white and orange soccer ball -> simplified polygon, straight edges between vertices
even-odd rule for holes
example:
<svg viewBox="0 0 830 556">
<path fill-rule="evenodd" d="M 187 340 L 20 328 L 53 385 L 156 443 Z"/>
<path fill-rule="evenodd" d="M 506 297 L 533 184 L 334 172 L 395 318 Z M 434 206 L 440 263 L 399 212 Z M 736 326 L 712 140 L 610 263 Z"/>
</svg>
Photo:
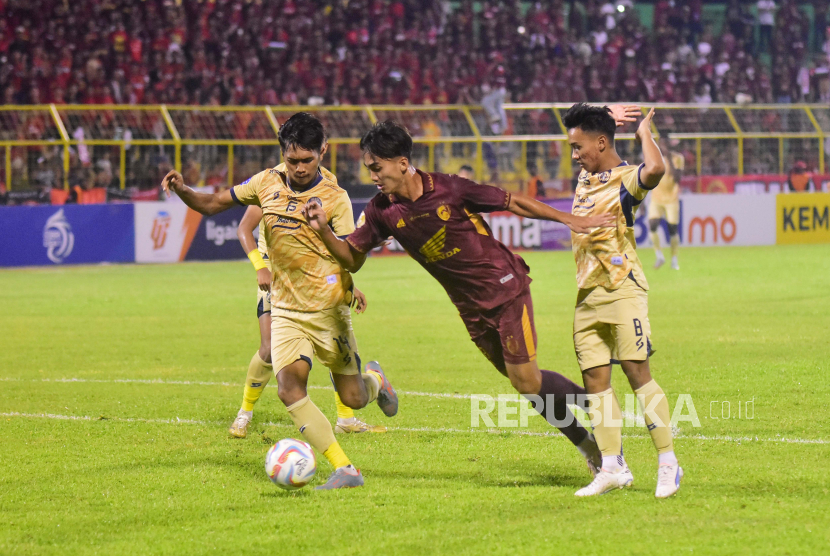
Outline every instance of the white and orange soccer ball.
<svg viewBox="0 0 830 556">
<path fill-rule="evenodd" d="M 305 442 L 294 439 L 283 439 L 270 448 L 265 459 L 265 470 L 272 482 L 281 488 L 288 490 L 296 490 L 302 488 L 311 481 L 316 472 L 316 459 L 312 447 Z"/>
</svg>

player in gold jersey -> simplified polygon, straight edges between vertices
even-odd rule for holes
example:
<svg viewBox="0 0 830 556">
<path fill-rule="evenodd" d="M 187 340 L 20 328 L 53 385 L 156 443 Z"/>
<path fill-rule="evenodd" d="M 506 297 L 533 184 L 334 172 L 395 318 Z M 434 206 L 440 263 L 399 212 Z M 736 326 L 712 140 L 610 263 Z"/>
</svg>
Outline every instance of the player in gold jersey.
<svg viewBox="0 0 830 556">
<path fill-rule="evenodd" d="M 647 213 L 652 241 L 656 254 L 655 268 L 662 266 L 666 261 L 661 249 L 658 230 L 661 219 L 665 219 L 668 227 L 671 251 L 671 268 L 679 270 L 678 252 L 679 248 L 679 234 L 678 230 L 679 218 L 679 186 L 684 164 L 684 156 L 680 153 L 671 151 L 668 135 L 660 139 L 666 171 L 661 181 L 652 193 Z"/>
<path fill-rule="evenodd" d="M 172 170 L 161 183 L 165 191 L 172 190 L 191 208 L 203 214 L 211 215 L 228 209 L 236 203 L 262 207 L 265 238 L 272 270 L 271 289 L 271 356 L 278 383 L 278 394 L 303 437 L 329 461 L 335 470 L 320 490 L 363 486 L 363 476 L 351 463 L 335 438 L 330 423 L 308 396 L 307 385 L 313 354 L 331 371 L 335 388 L 344 404 L 356 410 L 375 400 L 386 416 L 396 415 L 398 407 L 397 395 L 378 364 L 370 361 L 363 373 L 351 324 L 349 305 L 352 299 L 353 284 L 350 274 L 338 265 L 316 234 L 310 230 L 299 210 L 313 200 L 324 209 L 327 223 L 336 235 L 345 236 L 355 229 L 349 194 L 337 185 L 336 178 L 319 164 L 327 149 L 323 125 L 309 113 L 297 113 L 287 120 L 279 130 L 279 141 L 286 163 L 263 171 L 233 188 L 213 194 L 199 193 L 184 185 L 181 174 Z"/>
<path fill-rule="evenodd" d="M 265 227 L 261 208 L 252 204 L 247 209 L 238 227 L 237 235 L 244 250 L 255 267 L 258 285 L 257 292 L 257 316 L 259 323 L 261 344 L 258 350 L 252 358 L 248 368 L 241 407 L 229 430 L 230 435 L 239 438 L 247 437 L 247 430 L 252 418 L 253 409 L 274 372 L 271 363 L 271 271 L 267 251 Z M 335 390 L 334 395 L 337 412 L 336 433 L 386 432 L 386 427 L 370 425 L 358 419 L 351 408 L 342 403 L 339 395 Z M 358 314 L 366 310 L 366 297 L 355 287 L 352 306 Z M 254 238 L 253 231 L 259 227 L 259 239 Z"/>
<path fill-rule="evenodd" d="M 614 139 L 616 122 L 607 109 L 578 103 L 563 116 L 574 158 L 583 169 L 579 177 L 572 212 L 581 216 L 609 213 L 617 215 L 617 227 L 595 229 L 587 233 L 572 232 L 573 251 L 576 259 L 578 291 L 574 320 L 574 343 L 586 390 L 595 438 L 603 456 L 602 468 L 590 484 L 577 492 L 576 496 L 591 496 L 632 485 L 633 477 L 624 460 L 621 439 L 621 410 L 611 386 L 611 364 L 618 361 L 644 409 L 645 420 L 658 454 L 658 479 L 655 495 L 661 499 L 677 492 L 683 472 L 674 455 L 668 403 L 664 394 L 650 374 L 649 359 L 651 348 L 647 298 L 648 285 L 637 253 L 633 227 L 636 208 L 664 176 L 665 167 L 660 150 L 652 137 L 650 128 L 654 109 L 641 121 L 635 136 L 642 146 L 644 163 L 635 167 L 622 160 L 615 150 Z"/>
</svg>

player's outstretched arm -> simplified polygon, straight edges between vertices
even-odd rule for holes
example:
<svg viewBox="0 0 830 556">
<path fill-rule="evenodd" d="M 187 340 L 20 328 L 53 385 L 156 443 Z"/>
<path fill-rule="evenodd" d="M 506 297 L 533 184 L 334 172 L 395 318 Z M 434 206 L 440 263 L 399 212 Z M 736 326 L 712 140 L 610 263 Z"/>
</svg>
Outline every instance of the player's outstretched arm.
<svg viewBox="0 0 830 556">
<path fill-rule="evenodd" d="M 653 107 L 647 115 L 640 123 L 636 133 L 636 140 L 641 143 L 643 152 L 644 166 L 640 172 L 640 180 L 647 189 L 653 189 L 658 185 L 666 170 L 663 158 L 660 150 L 652 135 L 651 128 L 651 123 L 655 110 Z"/>
<path fill-rule="evenodd" d="M 364 265 L 367 255 L 358 251 L 349 243 L 337 237 L 329 226 L 325 212 L 317 202 L 309 202 L 300 210 L 311 228 L 321 239 L 328 250 L 342 268 L 350 272 L 356 272 Z"/>
<path fill-rule="evenodd" d="M 204 215 L 213 215 L 228 209 L 233 206 L 234 202 L 229 190 L 225 190 L 215 194 L 198 193 L 184 184 L 182 175 L 175 170 L 171 170 L 165 177 L 162 182 L 162 187 L 167 196 L 170 197 L 170 191 L 175 192 L 188 207 Z"/>
<path fill-rule="evenodd" d="M 616 218 L 609 213 L 591 216 L 578 216 L 555 209 L 546 204 L 526 196 L 518 194 L 512 194 L 508 207 L 509 211 L 522 217 L 559 222 L 567 226 L 576 233 L 588 233 L 592 228 L 605 227 L 612 227 L 616 225 Z"/>
<path fill-rule="evenodd" d="M 237 236 L 244 251 L 254 266 L 256 272 L 258 288 L 266 293 L 270 290 L 271 282 L 271 273 L 258 248 L 257 242 L 252 232 L 259 226 L 263 214 L 260 206 L 250 205 L 246 210 L 240 223 L 237 230 Z"/>
</svg>

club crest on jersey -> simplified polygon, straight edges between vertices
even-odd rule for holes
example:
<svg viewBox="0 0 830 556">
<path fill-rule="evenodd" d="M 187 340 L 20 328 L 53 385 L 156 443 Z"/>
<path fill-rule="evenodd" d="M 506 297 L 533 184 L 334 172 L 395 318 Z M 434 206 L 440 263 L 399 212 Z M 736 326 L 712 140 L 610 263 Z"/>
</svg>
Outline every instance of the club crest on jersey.
<svg viewBox="0 0 830 556">
<path fill-rule="evenodd" d="M 611 175 L 610 171 L 603 171 L 599 176 L 599 181 L 604 184 L 608 182 L 610 179 Z"/>
<path fill-rule="evenodd" d="M 446 205 L 440 205 L 437 210 L 437 215 L 441 220 L 446 221 L 450 219 L 451 213 L 450 208 Z"/>
<path fill-rule="evenodd" d="M 313 197 L 308 200 L 309 204 L 311 202 L 316 202 L 321 208 L 323 207 L 323 203 L 321 199 L 318 197 Z"/>
<path fill-rule="evenodd" d="M 513 355 L 519 355 L 519 348 L 517 340 L 511 335 L 507 337 L 506 342 L 506 347 L 508 352 Z"/>
</svg>

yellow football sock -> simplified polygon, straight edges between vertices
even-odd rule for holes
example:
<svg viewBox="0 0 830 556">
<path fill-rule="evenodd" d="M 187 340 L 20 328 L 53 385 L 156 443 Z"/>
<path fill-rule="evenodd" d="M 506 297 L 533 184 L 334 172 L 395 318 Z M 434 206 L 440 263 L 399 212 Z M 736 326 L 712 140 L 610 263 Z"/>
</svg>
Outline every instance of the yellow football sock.
<svg viewBox="0 0 830 556">
<path fill-rule="evenodd" d="M 677 257 L 679 250 L 679 235 L 672 235 L 670 238 L 671 253 L 672 257 Z"/>
<path fill-rule="evenodd" d="M 610 388 L 602 392 L 595 394 L 587 394 L 587 398 L 594 436 L 598 446 L 603 456 L 619 456 L 622 451 L 621 429 L 622 421 L 621 409 L 613 390 Z"/>
<path fill-rule="evenodd" d="M 307 396 L 287 407 L 287 411 L 302 435 L 318 452 L 322 453 L 335 468 L 343 467 L 351 463 L 336 440 L 330 423 L 316 405 Z"/>
<path fill-rule="evenodd" d="M 366 389 L 368 393 L 369 397 L 367 404 L 376 400 L 381 386 L 383 382 L 383 378 L 378 372 L 371 370 L 366 370 L 362 375 Z"/>
<path fill-rule="evenodd" d="M 273 369 L 272 365 L 264 362 L 257 351 L 251 360 L 248 370 L 243 395 L 242 410 L 247 411 L 252 411 L 255 403 L 257 402 L 273 373 Z"/>
<path fill-rule="evenodd" d="M 670 413 L 668 401 L 663 391 L 656 382 L 653 380 L 634 391 L 645 414 L 644 418 L 654 444 L 659 454 L 673 451 L 673 444 L 670 423 Z M 657 417 L 661 423 L 660 427 L 653 421 L 652 416 Z"/>
<path fill-rule="evenodd" d="M 661 248 L 660 238 L 659 235 L 659 231 L 653 231 L 655 232 L 650 232 L 651 239 L 655 250 L 659 252 Z"/>
<path fill-rule="evenodd" d="M 342 401 L 338 393 L 335 391 L 334 395 L 336 404 L 337 412 L 337 419 L 350 419 L 355 417 L 353 410 L 349 407 L 342 403 Z"/>
</svg>

